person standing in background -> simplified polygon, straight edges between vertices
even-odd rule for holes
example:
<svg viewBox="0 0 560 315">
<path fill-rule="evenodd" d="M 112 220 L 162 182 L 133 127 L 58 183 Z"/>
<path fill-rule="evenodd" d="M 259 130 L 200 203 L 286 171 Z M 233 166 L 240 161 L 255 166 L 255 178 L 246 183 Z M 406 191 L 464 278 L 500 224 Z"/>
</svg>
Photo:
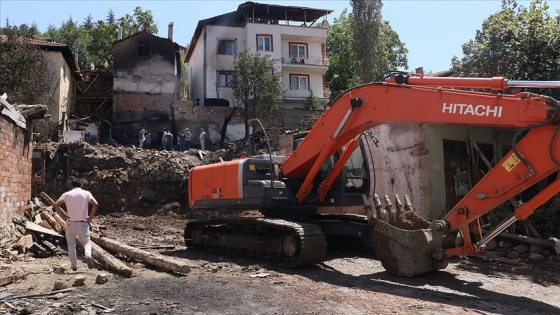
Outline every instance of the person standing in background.
<svg viewBox="0 0 560 315">
<path fill-rule="evenodd" d="M 146 139 L 146 130 L 142 127 L 140 127 L 138 133 L 139 147 L 141 150 L 144 146 L 144 143 Z"/>
<path fill-rule="evenodd" d="M 192 134 L 188 127 L 187 129 L 186 127 L 185 132 L 185 149 L 188 150 L 192 147 L 192 143 L 191 140 Z"/>
<path fill-rule="evenodd" d="M 200 132 L 199 139 L 202 151 L 203 150 L 205 150 L 205 147 L 206 133 L 204 130 L 204 128 L 200 128 Z"/>
</svg>

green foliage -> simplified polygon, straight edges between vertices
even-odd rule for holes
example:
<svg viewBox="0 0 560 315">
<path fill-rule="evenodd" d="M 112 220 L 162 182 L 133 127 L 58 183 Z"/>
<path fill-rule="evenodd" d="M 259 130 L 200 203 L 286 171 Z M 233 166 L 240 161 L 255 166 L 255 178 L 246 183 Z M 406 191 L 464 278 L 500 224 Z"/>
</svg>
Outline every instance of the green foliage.
<svg viewBox="0 0 560 315">
<path fill-rule="evenodd" d="M 313 91 L 310 91 L 310 93 L 306 100 L 305 105 L 306 109 L 313 110 L 314 110 L 318 109 L 321 104 L 321 102 L 313 95 Z"/>
<path fill-rule="evenodd" d="M 519 6 L 515 0 L 503 1 L 502 10 L 487 18 L 483 23 L 481 29 L 476 32 L 475 38 L 470 40 L 462 46 L 464 57 L 460 59 L 454 56 L 453 66 L 458 76 L 476 75 L 482 77 L 503 76 L 513 80 L 558 80 L 560 74 L 560 16 L 550 17 L 546 1 L 536 0 L 531 3 L 528 8 Z M 554 97 L 560 97 L 560 91 L 549 91 L 555 93 Z"/>
<path fill-rule="evenodd" d="M 90 53 L 88 48 L 91 41 L 91 34 L 83 27 L 82 27 L 70 17 L 67 21 L 62 23 L 61 27 L 57 29 L 51 26 L 44 35 L 45 37 L 53 39 L 56 42 L 65 44 L 69 46 L 75 56 L 77 56 L 78 65 L 81 69 L 85 68 L 89 68 Z"/>
<path fill-rule="evenodd" d="M 46 32 L 42 34 L 39 32 L 36 25 L 29 27 L 24 23 L 21 27 L 10 26 L 8 21 L 6 21 L 6 27 L 0 29 L 0 34 L 4 34 L 9 31 L 16 32 L 21 36 L 28 38 L 43 39 L 52 39 L 56 42 L 68 45 L 76 58 L 80 69 L 89 69 L 92 63 L 97 69 L 103 69 L 112 68 L 113 63 L 112 50 L 112 45 L 117 39 L 117 31 L 118 27 L 122 28 L 123 39 L 144 30 L 157 35 L 158 29 L 150 10 L 144 12 L 140 7 L 136 7 L 132 15 L 127 14 L 123 17 L 116 19 L 113 9 L 109 10 L 106 19 L 95 22 L 91 14 L 86 17 L 81 25 L 75 21 L 71 17 L 58 28 L 50 24 Z"/>
<path fill-rule="evenodd" d="M 248 50 L 243 50 L 238 53 L 233 64 L 232 77 L 232 89 L 235 99 L 244 106 L 245 128 L 245 133 L 246 139 L 249 135 L 249 119 L 272 117 L 277 110 L 283 94 L 281 82 L 281 74 L 275 66 L 276 61 L 268 55 L 253 53 Z"/>
<path fill-rule="evenodd" d="M 0 94 L 7 93 L 9 102 L 13 104 L 49 104 L 49 100 L 51 81 L 53 78 L 53 73 L 45 56 L 37 46 L 28 44 L 27 40 L 21 37 L 15 32 L 11 32 L 7 29 L 8 43 L 0 46 L 0 73 L 5 74 L 0 76 Z"/>
<path fill-rule="evenodd" d="M 352 59 L 358 72 L 356 73 L 359 77 L 361 83 L 365 83 L 373 81 L 375 75 L 374 63 L 377 61 L 373 59 L 377 54 L 378 45 L 380 32 L 380 27 L 382 18 L 381 14 L 382 4 L 382 0 L 350 0 L 353 9 L 350 24 L 352 31 L 351 53 L 353 58 Z"/>
<path fill-rule="evenodd" d="M 113 43 L 117 38 L 117 25 L 108 23 L 100 20 L 96 23 L 96 27 L 91 32 L 91 41 L 89 46 L 90 58 L 90 63 L 92 63 L 98 68 L 103 69 L 112 68 L 113 64 L 113 57 L 112 53 Z"/>
<path fill-rule="evenodd" d="M 408 67 L 408 61 L 406 55 L 408 51 L 400 40 L 398 34 L 393 30 L 388 22 L 384 21 L 379 24 L 379 31 L 374 40 L 374 33 L 368 32 L 356 22 L 353 22 L 354 16 L 344 9 L 339 18 L 334 19 L 333 24 L 330 28 L 326 41 L 327 53 L 329 61 L 329 68 L 326 73 L 326 79 L 332 92 L 335 97 L 339 92 L 368 81 L 372 74 L 379 74 L 386 71 L 396 69 L 400 67 Z M 363 34 L 364 38 L 369 38 L 373 40 L 373 44 L 371 52 L 363 52 L 365 57 L 359 57 L 354 48 L 348 49 L 355 46 L 354 42 L 362 40 L 356 33 Z M 377 23 L 381 17 L 375 10 L 375 18 Z M 358 60 L 367 57 L 370 61 L 365 63 Z M 357 27 L 361 28 L 358 32 L 353 29 Z"/>
<path fill-rule="evenodd" d="M 53 93 L 56 85 L 53 86 L 52 82 L 58 82 L 55 75 L 55 69 L 51 67 L 46 56 L 37 46 L 29 44 L 26 38 L 21 36 L 20 30 L 16 28 L 5 28 L 5 33 L 8 37 L 8 43 L 0 46 L 0 73 L 4 73 L 5 75 L 0 76 L 0 94 L 7 93 L 9 102 L 14 105 L 21 104 L 31 105 L 36 104 L 44 104 L 51 112 L 56 104 L 52 98 Z M 57 131 L 48 120 L 33 120 L 33 132 L 39 134 L 36 140 L 40 140 L 51 139 L 56 135 Z"/>
<path fill-rule="evenodd" d="M 132 16 L 127 14 L 123 17 L 119 18 L 117 23 L 122 29 L 123 38 L 125 38 L 135 34 L 141 31 L 147 31 L 153 34 L 157 34 L 158 30 L 156 23 L 154 21 L 153 16 L 150 10 L 144 12 L 140 7 L 136 7 Z"/>
</svg>

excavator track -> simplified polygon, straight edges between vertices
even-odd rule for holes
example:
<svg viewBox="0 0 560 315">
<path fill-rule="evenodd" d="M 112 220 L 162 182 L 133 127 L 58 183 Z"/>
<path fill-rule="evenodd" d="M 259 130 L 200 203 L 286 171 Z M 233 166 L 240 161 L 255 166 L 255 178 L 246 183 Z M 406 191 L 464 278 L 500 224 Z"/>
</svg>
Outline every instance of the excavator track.
<svg viewBox="0 0 560 315">
<path fill-rule="evenodd" d="M 309 266 L 322 260 L 326 251 L 326 240 L 321 228 L 312 224 L 293 222 L 277 219 L 255 218 L 225 218 L 191 221 L 186 226 L 184 236 L 187 247 L 214 251 L 267 261 L 284 267 L 293 268 Z"/>
</svg>

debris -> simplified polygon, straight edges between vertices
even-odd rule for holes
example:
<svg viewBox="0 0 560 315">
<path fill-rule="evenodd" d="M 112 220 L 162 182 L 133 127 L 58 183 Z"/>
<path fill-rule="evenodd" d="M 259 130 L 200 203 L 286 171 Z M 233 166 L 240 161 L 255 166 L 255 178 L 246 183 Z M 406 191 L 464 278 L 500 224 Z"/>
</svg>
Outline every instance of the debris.
<svg viewBox="0 0 560 315">
<path fill-rule="evenodd" d="M 109 308 L 100 304 L 92 303 L 91 305 L 95 307 L 97 307 L 103 309 L 104 314 L 105 313 L 109 313 L 114 311 L 116 309 L 112 308 Z"/>
<path fill-rule="evenodd" d="M 95 284 L 104 284 L 108 282 L 108 279 L 109 275 L 105 273 L 100 273 L 102 274 L 98 274 L 95 280 Z"/>
<path fill-rule="evenodd" d="M 61 281 L 56 281 L 54 285 L 54 290 L 60 290 L 68 288 L 68 286 L 65 282 Z"/>
<path fill-rule="evenodd" d="M 66 270 L 67 269 L 62 266 L 54 266 L 53 268 L 53 272 L 56 274 L 64 274 Z"/>
<path fill-rule="evenodd" d="M 61 234 L 51 229 L 46 228 L 42 226 L 36 224 L 30 221 L 26 221 L 25 223 L 25 227 L 26 229 L 42 233 L 60 237 L 64 237 Z"/>
<path fill-rule="evenodd" d="M 148 252 L 122 243 L 105 237 L 100 237 L 92 236 L 93 242 L 108 249 L 125 255 L 128 257 L 132 257 L 145 263 L 159 268 L 165 270 L 185 274 L 190 272 L 190 267 L 185 263 L 176 259 Z"/>
<path fill-rule="evenodd" d="M 259 274 L 250 275 L 251 278 L 265 278 L 273 275 L 270 273 L 257 273 Z"/>
<path fill-rule="evenodd" d="M 13 305 L 10 303 L 6 301 L 3 301 L 4 304 L 8 306 L 8 307 L 12 309 L 17 310 L 17 308 Z"/>
<path fill-rule="evenodd" d="M 80 286 L 84 286 L 85 284 L 85 276 L 83 275 L 79 275 L 74 278 L 74 282 L 72 286 L 76 287 Z"/>
<path fill-rule="evenodd" d="M 11 300 L 13 296 L 14 295 L 10 293 L 6 293 L 0 292 L 0 301 L 9 300 Z"/>
<path fill-rule="evenodd" d="M 59 293 L 68 292 L 73 290 L 73 288 L 64 288 L 66 289 L 62 289 L 49 292 L 45 293 L 31 294 L 19 296 L 15 296 L 11 298 L 13 299 L 30 298 L 38 298 L 42 297 L 51 296 Z"/>
<path fill-rule="evenodd" d="M 23 253 L 25 253 L 32 247 L 33 243 L 33 238 L 31 234 L 27 234 L 23 236 L 22 236 L 17 242 L 14 247 L 16 249 L 20 252 Z"/>
<path fill-rule="evenodd" d="M 62 230 L 62 229 L 61 225 L 57 222 L 53 216 L 47 213 L 43 212 L 40 214 L 40 218 L 45 221 L 48 222 L 51 227 L 57 232 L 61 232 Z"/>
<path fill-rule="evenodd" d="M 25 279 L 27 277 L 28 273 L 18 273 L 14 275 L 4 276 L 0 277 L 0 287 L 9 284 L 13 283 L 19 280 Z"/>
</svg>

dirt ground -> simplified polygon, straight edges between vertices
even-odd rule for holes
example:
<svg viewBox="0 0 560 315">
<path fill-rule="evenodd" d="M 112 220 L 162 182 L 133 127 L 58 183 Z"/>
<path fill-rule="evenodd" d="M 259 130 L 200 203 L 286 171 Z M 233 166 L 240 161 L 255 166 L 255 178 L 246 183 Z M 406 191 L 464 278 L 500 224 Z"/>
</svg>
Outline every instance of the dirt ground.
<svg viewBox="0 0 560 315">
<path fill-rule="evenodd" d="M 153 247 L 148 250 L 188 261 L 192 271 L 185 275 L 173 274 L 154 269 L 135 260 L 121 257 L 134 271 L 130 279 L 109 272 L 99 265 L 90 271 L 82 260 L 76 272 L 69 270 L 69 263 L 65 252 L 58 257 L 40 258 L 24 257 L 15 262 L 0 259 L 0 272 L 4 274 L 14 270 L 26 271 L 30 274 L 24 279 L 0 288 L 0 296 L 12 294 L 16 297 L 7 303 L 0 303 L 0 314 L 102 314 L 103 310 L 95 304 L 111 308 L 113 314 L 389 314 L 560 314 L 560 267 L 558 263 L 526 264 L 522 262 L 505 264 L 483 256 L 463 257 L 452 260 L 448 268 L 439 272 L 413 278 L 400 278 L 389 275 L 371 253 L 354 249 L 335 250 L 328 253 L 323 263 L 305 269 L 289 270 L 247 259 L 204 253 L 186 248 L 183 242 L 183 229 L 187 219 L 197 215 L 182 213 L 178 204 L 171 205 L 146 215 L 116 214 L 97 216 L 93 223 L 106 236 L 137 247 Z M 51 292 L 57 281 L 66 283 L 71 291 L 38 298 L 17 298 L 22 295 Z M 95 284 L 96 276 L 108 273 L 109 281 L 104 284 Z M 85 276 L 85 285 L 73 287 L 75 277 Z M 55 266 L 65 266 L 67 270 L 62 275 L 54 272 Z"/>
</svg>

